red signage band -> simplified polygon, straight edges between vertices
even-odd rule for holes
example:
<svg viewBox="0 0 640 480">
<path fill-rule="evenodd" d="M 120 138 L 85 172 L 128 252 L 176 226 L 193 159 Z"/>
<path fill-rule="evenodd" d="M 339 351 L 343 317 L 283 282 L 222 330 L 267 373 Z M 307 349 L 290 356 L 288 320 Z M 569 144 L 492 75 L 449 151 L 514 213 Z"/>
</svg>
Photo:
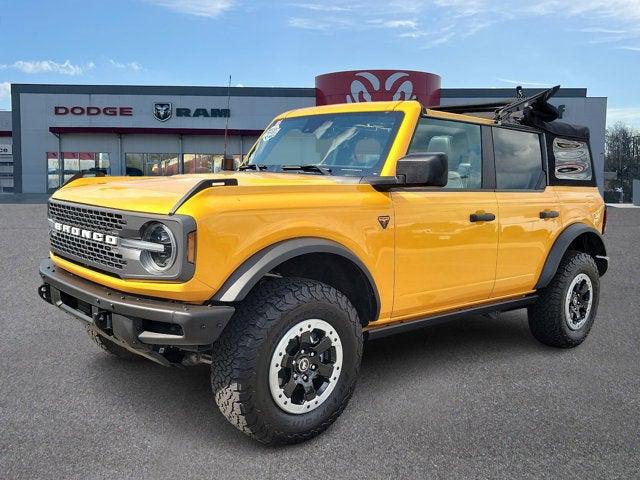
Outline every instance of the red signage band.
<svg viewBox="0 0 640 480">
<path fill-rule="evenodd" d="M 79 116 L 96 116 L 100 115 L 111 116 L 133 116 L 133 107 L 116 107 L 74 106 L 69 107 L 65 106 L 54 106 L 54 115 L 70 115 L 68 114 Z"/>
<path fill-rule="evenodd" d="M 431 73 L 407 70 L 356 70 L 352 71 L 335 72 L 317 76 L 315 80 L 317 105 L 379 101 L 416 100 L 426 106 L 435 106 L 440 104 L 440 76 Z"/>
</svg>

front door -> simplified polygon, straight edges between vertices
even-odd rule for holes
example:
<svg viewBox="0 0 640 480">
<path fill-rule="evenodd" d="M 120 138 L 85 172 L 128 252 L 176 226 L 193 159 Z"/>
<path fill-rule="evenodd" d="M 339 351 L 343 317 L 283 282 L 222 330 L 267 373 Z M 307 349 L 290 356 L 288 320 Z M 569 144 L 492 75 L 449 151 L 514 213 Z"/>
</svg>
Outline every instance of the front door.
<svg viewBox="0 0 640 480">
<path fill-rule="evenodd" d="M 443 310 L 447 310 L 485 301 L 490 297 L 495 282 L 498 236 L 498 209 L 496 195 L 491 185 L 483 181 L 481 127 L 474 124 L 425 117 L 421 119 L 408 152 L 444 152 L 448 155 L 449 179 L 446 188 L 411 188 L 394 191 L 392 195 L 395 220 L 396 244 L 395 290 L 393 316 L 397 320 L 415 317 Z"/>
</svg>

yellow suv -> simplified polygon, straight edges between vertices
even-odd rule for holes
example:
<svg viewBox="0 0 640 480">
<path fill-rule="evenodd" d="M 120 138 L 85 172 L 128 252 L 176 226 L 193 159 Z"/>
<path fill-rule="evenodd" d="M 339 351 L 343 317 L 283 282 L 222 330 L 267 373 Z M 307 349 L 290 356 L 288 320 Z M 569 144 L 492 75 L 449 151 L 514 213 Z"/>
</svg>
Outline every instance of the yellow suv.
<svg viewBox="0 0 640 480">
<path fill-rule="evenodd" d="M 166 366 L 210 363 L 213 394 L 222 413 L 239 429 L 265 444 L 303 441 L 323 431 L 341 414 L 354 390 L 365 338 L 376 338 L 456 317 L 528 308 L 530 331 L 540 342 L 557 347 L 575 347 L 585 339 L 594 322 L 600 293 L 599 278 L 609 266 L 603 239 L 606 210 L 597 188 L 587 129 L 556 121 L 557 112 L 547 101 L 556 88 L 536 96 L 507 103 L 426 109 L 415 101 L 347 104 L 308 108 L 284 113 L 269 124 L 238 170 L 213 174 L 147 178 L 125 177 L 75 178 L 49 199 L 50 258 L 42 263 L 40 297 L 79 319 L 99 346 L 120 358 L 147 358 Z"/>
</svg>

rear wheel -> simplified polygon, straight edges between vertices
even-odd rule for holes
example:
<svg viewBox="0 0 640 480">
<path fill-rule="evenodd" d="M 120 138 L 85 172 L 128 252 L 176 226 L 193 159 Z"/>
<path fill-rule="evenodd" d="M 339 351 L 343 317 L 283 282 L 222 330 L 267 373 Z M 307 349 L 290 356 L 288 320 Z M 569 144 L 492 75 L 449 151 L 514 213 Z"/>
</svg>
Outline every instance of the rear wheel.
<svg viewBox="0 0 640 480">
<path fill-rule="evenodd" d="M 343 411 L 354 389 L 362 352 L 362 330 L 355 309 L 344 295 L 330 286 L 316 281 L 290 278 L 276 278 L 263 281 L 239 306 L 232 320 L 213 347 L 211 378 L 215 400 L 224 416 L 237 428 L 263 443 L 293 443 L 306 440 L 324 431 Z"/>
<path fill-rule="evenodd" d="M 544 344 L 556 347 L 567 348 L 575 347 L 584 341 L 592 326 L 597 312 L 599 297 L 599 276 L 597 267 L 592 257 L 585 253 L 574 251 L 568 251 L 562 260 L 555 275 L 550 284 L 539 292 L 539 297 L 535 304 L 529 308 L 529 323 L 530 329 L 535 338 Z"/>
</svg>

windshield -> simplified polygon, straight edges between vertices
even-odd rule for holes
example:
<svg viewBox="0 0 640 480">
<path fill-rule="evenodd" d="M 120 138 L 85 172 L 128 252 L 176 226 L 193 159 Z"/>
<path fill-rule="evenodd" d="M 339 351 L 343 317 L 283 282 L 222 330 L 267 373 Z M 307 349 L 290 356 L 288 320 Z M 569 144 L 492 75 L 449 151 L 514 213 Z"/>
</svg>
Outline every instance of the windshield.
<svg viewBox="0 0 640 480">
<path fill-rule="evenodd" d="M 357 113 L 327 114 L 288 118 L 275 121 L 264 133 L 248 157 L 246 165 L 254 165 L 256 169 L 271 171 L 287 171 L 297 173 L 329 173 L 333 175 L 349 175 L 358 176 L 379 174 L 403 116 L 402 112 L 361 112 Z M 297 169 L 285 168 L 293 166 L 308 167 Z"/>
</svg>

